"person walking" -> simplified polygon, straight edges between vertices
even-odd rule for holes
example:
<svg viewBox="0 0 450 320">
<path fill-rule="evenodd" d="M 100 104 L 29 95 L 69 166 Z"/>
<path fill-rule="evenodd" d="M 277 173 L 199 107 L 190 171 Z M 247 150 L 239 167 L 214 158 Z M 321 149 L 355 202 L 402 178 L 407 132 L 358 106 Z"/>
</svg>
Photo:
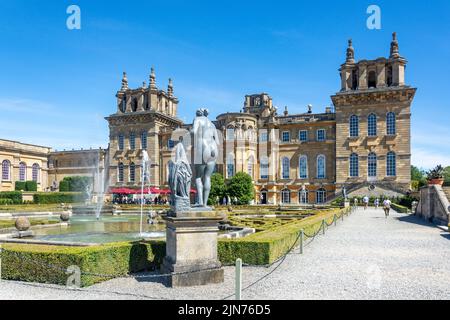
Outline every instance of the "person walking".
<svg viewBox="0 0 450 320">
<path fill-rule="evenodd" d="M 367 195 L 363 197 L 364 209 L 365 210 L 367 210 L 369 203 L 369 198 Z"/>
<path fill-rule="evenodd" d="M 374 202 L 375 208 L 378 209 L 379 207 L 379 200 L 377 197 Z"/>
<path fill-rule="evenodd" d="M 354 200 L 354 206 L 355 208 L 358 207 L 358 198 L 355 197 Z"/>
<path fill-rule="evenodd" d="M 383 206 L 385 213 L 385 215 L 386 219 L 387 219 L 390 213 L 391 201 L 388 199 L 386 199 L 385 201 L 384 199 Z"/>
</svg>

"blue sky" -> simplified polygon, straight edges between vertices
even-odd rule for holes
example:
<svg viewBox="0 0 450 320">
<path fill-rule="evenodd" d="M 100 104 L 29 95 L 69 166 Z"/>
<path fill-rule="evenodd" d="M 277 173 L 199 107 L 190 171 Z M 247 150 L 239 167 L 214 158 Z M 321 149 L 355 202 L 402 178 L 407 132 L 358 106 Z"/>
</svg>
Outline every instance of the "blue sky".
<svg viewBox="0 0 450 320">
<path fill-rule="evenodd" d="M 0 137 L 50 146 L 58 150 L 107 146 L 108 128 L 104 117 L 116 110 L 115 93 L 120 87 L 122 71 L 127 71 L 130 87 L 136 87 L 147 81 L 151 66 L 155 66 L 158 86 L 166 89 L 168 77 L 174 78 L 175 93 L 180 100 L 179 117 L 185 121 L 191 121 L 194 110 L 200 106 L 208 106 L 213 116 L 226 111 L 237 111 L 242 107 L 245 94 L 267 92 L 273 97 L 275 105 L 282 109 L 287 105 L 291 113 L 302 112 L 312 103 L 316 112 L 331 104 L 330 96 L 340 89 L 338 68 L 345 58 L 347 39 L 352 37 L 357 59 L 371 59 L 388 55 L 392 31 L 398 32 L 401 54 L 409 60 L 405 82 L 419 88 L 413 106 L 412 134 L 413 164 L 426 168 L 439 163 L 450 165 L 450 104 L 448 96 L 450 85 L 450 4 L 449 0 L 417 1 L 178 1 L 127 1 L 75 0 L 71 1 L 3 0 L 0 5 L 1 72 L 0 81 Z M 381 8 L 382 30 L 370 30 L 366 27 L 367 7 L 375 3 Z M 67 6 L 75 4 L 81 8 L 81 30 L 67 30 Z"/>
</svg>

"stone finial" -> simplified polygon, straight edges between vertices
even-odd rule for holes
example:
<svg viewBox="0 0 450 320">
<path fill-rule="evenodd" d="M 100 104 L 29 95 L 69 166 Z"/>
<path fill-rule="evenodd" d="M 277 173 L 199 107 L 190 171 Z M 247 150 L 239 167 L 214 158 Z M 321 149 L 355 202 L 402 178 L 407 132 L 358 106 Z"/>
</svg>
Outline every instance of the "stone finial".
<svg viewBox="0 0 450 320">
<path fill-rule="evenodd" d="M 143 81 L 142 88 L 144 88 L 145 89 L 147 85 L 146 86 L 146 81 Z"/>
<path fill-rule="evenodd" d="M 390 57 L 392 58 L 396 58 L 400 57 L 399 50 L 399 45 L 397 37 L 397 33 L 395 31 L 392 35 L 392 39 L 390 51 Z"/>
<path fill-rule="evenodd" d="M 348 42 L 348 46 L 346 56 L 346 62 L 349 63 L 353 63 L 355 62 L 354 55 L 354 49 L 352 45 L 352 39 L 349 39 Z"/>
<path fill-rule="evenodd" d="M 312 107 L 313 107 L 310 103 L 308 106 L 308 113 L 311 114 L 312 112 Z"/>
<path fill-rule="evenodd" d="M 168 92 L 169 96 L 172 96 L 173 94 L 173 82 L 171 78 L 169 78 L 168 88 Z"/>
<path fill-rule="evenodd" d="M 150 88 L 153 89 L 157 89 L 156 84 L 156 77 L 155 72 L 153 66 L 151 69 L 151 73 L 149 79 L 150 77 Z"/>
<path fill-rule="evenodd" d="M 285 105 L 284 116 L 288 116 L 289 112 L 288 111 L 288 107 L 286 106 Z"/>
<path fill-rule="evenodd" d="M 125 72 L 123 72 L 123 76 L 122 81 L 121 91 L 124 91 L 128 89 L 128 84 L 127 73 Z"/>
</svg>

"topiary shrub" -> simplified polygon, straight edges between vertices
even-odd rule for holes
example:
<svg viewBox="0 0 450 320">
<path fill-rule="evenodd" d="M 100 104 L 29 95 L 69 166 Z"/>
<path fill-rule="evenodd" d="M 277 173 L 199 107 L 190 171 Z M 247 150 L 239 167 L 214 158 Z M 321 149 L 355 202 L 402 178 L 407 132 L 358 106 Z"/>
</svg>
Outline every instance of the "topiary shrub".
<svg viewBox="0 0 450 320">
<path fill-rule="evenodd" d="M 37 190 L 37 182 L 35 181 L 26 181 L 25 186 L 25 190 L 31 192 L 36 192 Z"/>
<path fill-rule="evenodd" d="M 65 180 L 62 180 L 59 184 L 59 191 L 62 192 L 69 192 L 70 190 L 70 185 L 69 181 Z"/>
<path fill-rule="evenodd" d="M 26 182 L 24 181 L 16 181 L 15 184 L 15 191 L 25 191 L 26 189 Z"/>
</svg>

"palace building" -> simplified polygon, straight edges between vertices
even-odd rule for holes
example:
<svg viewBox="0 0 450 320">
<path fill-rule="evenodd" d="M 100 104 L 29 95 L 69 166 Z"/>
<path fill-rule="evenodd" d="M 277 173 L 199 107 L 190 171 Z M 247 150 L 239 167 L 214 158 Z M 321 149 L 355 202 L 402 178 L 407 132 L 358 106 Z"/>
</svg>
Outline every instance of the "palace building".
<svg viewBox="0 0 450 320">
<path fill-rule="evenodd" d="M 303 114 L 290 114 L 287 107 L 280 113 L 267 93 L 246 95 L 241 111 L 219 114 L 214 122 L 221 138 L 220 160 L 215 169 L 227 179 L 242 171 L 248 173 L 253 179 L 255 187 L 255 203 L 274 204 L 325 203 L 340 194 L 344 185 L 349 194 L 364 190 L 376 190 L 380 193 L 406 193 L 410 187 L 411 143 L 411 106 L 416 89 L 405 84 L 406 59 L 400 55 L 397 37 L 394 32 L 388 58 L 356 61 L 352 41 L 349 40 L 345 62 L 340 66 L 341 89 L 331 96 L 332 105 L 318 112 L 310 104 Z M 86 173 L 87 167 L 95 165 L 95 159 L 102 162 L 101 169 L 106 171 L 110 187 L 124 187 L 137 188 L 141 183 L 142 151 L 147 150 L 151 162 L 150 185 L 167 189 L 169 162 L 172 156 L 172 150 L 181 135 L 185 144 L 190 140 L 191 124 L 184 124 L 177 116 L 179 100 L 175 97 L 173 84 L 170 78 L 166 91 L 158 89 L 153 67 L 149 77 L 149 86 L 144 82 L 140 88 L 132 89 L 128 87 L 127 74 L 123 74 L 122 85 L 117 95 L 116 112 L 105 118 L 109 125 L 109 146 L 107 150 L 94 150 L 87 163 L 77 167 L 76 162 L 85 157 L 86 151 L 56 153 L 49 152 L 48 163 L 37 162 L 45 171 L 40 179 L 48 178 L 47 185 L 56 184 L 66 174 Z M 20 160 L 8 155 L 9 167 L 20 171 Z M 5 157 L 0 151 L 0 162 Z M 188 146 L 188 152 L 193 150 Z"/>
</svg>

